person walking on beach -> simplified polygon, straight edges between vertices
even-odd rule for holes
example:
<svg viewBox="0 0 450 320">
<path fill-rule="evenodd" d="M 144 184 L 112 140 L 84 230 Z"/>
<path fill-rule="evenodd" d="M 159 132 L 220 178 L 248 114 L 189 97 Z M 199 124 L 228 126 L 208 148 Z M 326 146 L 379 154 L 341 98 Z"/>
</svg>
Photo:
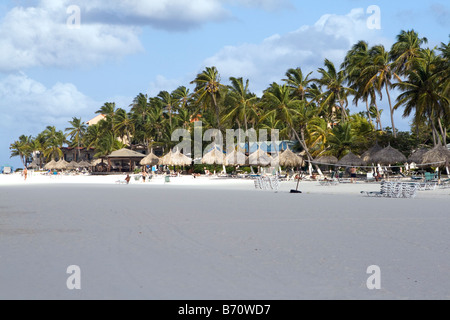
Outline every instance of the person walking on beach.
<svg viewBox="0 0 450 320">
<path fill-rule="evenodd" d="M 28 180 L 27 179 L 27 172 L 28 174 L 26 166 L 23 171 L 24 181 Z"/>
<path fill-rule="evenodd" d="M 354 167 L 353 166 L 350 170 L 351 179 L 351 183 L 354 183 L 356 180 L 357 176 L 356 172 L 356 168 Z"/>
<path fill-rule="evenodd" d="M 131 178 L 129 174 L 128 173 L 125 179 L 126 183 L 129 184 Z"/>
</svg>

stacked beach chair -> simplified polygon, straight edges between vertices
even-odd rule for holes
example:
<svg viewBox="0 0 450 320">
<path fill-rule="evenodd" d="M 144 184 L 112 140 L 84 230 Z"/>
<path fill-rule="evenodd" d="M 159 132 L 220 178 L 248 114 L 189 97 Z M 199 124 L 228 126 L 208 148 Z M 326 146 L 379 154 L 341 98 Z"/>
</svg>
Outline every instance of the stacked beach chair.
<svg viewBox="0 0 450 320">
<path fill-rule="evenodd" d="M 265 176 L 257 176 L 254 181 L 255 187 L 256 189 L 265 190 L 274 190 L 277 192 L 279 188 L 279 180 L 278 176 L 269 177 Z"/>
<path fill-rule="evenodd" d="M 376 197 L 399 198 L 416 198 L 418 188 L 417 184 L 412 183 L 394 182 L 383 181 L 381 184 L 381 190 L 378 192 L 372 192 L 360 191 L 367 196 L 372 197 Z"/>
</svg>

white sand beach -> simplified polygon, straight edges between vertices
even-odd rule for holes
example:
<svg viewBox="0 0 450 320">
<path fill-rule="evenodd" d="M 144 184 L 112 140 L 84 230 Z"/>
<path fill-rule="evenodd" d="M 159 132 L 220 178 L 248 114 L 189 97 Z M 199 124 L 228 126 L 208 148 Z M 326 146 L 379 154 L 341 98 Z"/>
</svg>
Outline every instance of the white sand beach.
<svg viewBox="0 0 450 320">
<path fill-rule="evenodd" d="M 63 176 L 58 178 L 36 175 L 25 181 L 20 175 L 0 176 L 0 299 L 188 299 L 276 300 L 329 299 L 450 299 L 450 217 L 448 208 L 450 188 L 419 192 L 415 199 L 370 198 L 362 196 L 359 191 L 378 191 L 379 184 L 357 183 L 326 187 L 314 182 L 301 182 L 299 188 L 304 194 L 290 194 L 289 190 L 297 187 L 295 182 L 282 182 L 278 192 L 255 190 L 252 180 L 179 177 L 166 184 L 161 177 L 144 184 L 132 180 L 129 185 L 114 183 L 125 176 Z M 66 285 L 67 267 L 73 265 L 80 266 L 81 290 L 69 290 Z M 381 290 L 368 290 L 366 283 L 368 278 L 367 267 L 378 265 L 381 271 Z"/>
</svg>

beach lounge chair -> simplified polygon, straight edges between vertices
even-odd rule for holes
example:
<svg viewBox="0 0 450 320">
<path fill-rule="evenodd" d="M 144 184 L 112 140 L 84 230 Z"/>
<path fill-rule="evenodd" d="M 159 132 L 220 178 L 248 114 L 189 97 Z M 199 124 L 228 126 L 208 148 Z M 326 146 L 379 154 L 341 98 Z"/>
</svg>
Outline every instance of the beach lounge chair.
<svg viewBox="0 0 450 320">
<path fill-rule="evenodd" d="M 380 191 L 361 191 L 361 193 L 369 197 L 377 197 L 398 198 L 416 198 L 418 188 L 417 184 L 413 183 L 391 182 L 383 181 L 381 184 Z"/>
<path fill-rule="evenodd" d="M 165 176 L 165 183 L 170 183 L 170 176 Z"/>
</svg>

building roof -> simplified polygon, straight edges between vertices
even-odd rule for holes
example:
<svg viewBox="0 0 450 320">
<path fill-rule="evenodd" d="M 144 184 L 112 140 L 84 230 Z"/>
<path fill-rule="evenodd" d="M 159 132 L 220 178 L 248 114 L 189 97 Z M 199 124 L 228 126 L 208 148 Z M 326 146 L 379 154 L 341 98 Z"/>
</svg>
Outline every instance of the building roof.
<svg viewBox="0 0 450 320">
<path fill-rule="evenodd" d="M 99 115 L 98 115 L 92 119 L 86 122 L 87 125 L 89 126 L 97 124 L 99 122 L 105 118 L 106 116 L 102 114 L 101 114 Z"/>
<path fill-rule="evenodd" d="M 135 151 L 129 149 L 123 148 L 125 149 L 118 150 L 111 153 L 107 158 L 144 158 L 145 156 L 145 155 Z"/>
</svg>

